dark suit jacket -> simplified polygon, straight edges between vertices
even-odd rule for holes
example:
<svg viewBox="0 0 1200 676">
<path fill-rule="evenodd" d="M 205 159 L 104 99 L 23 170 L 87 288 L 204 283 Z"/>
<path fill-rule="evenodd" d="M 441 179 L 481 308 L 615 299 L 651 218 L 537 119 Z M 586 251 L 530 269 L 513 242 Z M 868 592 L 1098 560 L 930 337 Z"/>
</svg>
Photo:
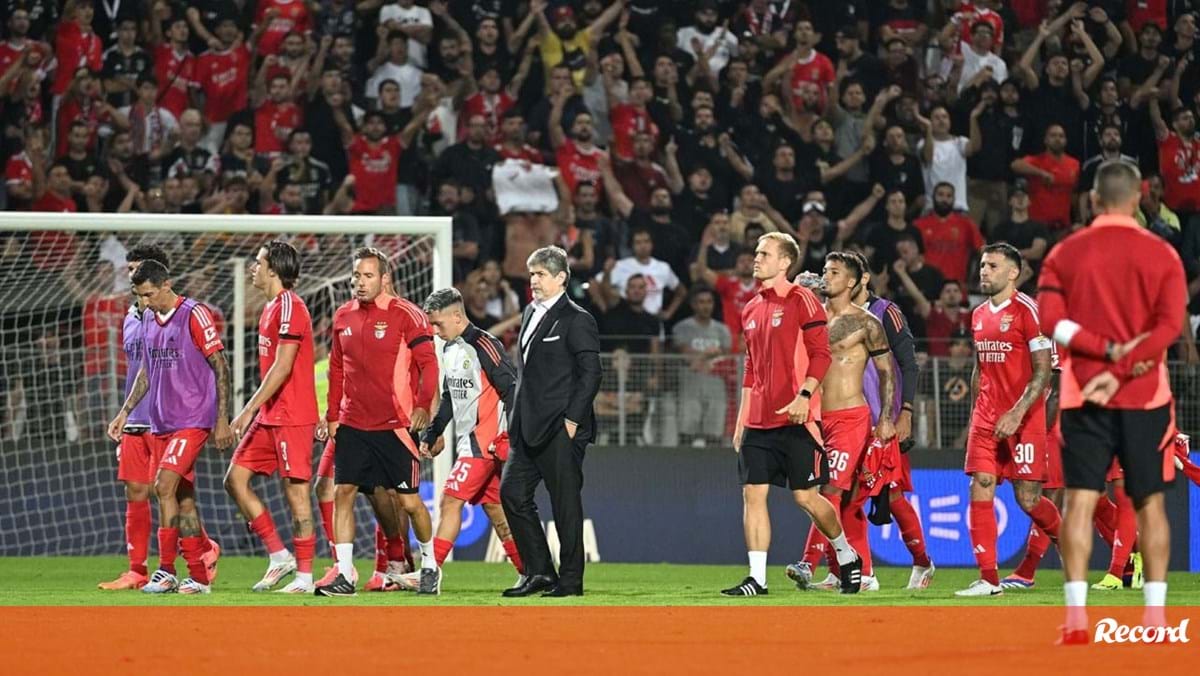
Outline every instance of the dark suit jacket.
<svg viewBox="0 0 1200 676">
<path fill-rule="evenodd" d="M 593 403 L 599 389 L 602 370 L 599 358 L 600 345 L 598 328 L 594 317 L 572 301 L 564 294 L 548 311 L 536 328 L 530 342 L 527 363 L 522 346 L 518 342 L 516 401 L 511 414 L 509 427 L 512 443 L 527 446 L 542 446 L 563 426 L 565 418 L 578 423 L 575 440 L 593 441 L 596 434 Z M 532 303 L 523 314 L 522 330 L 528 326 L 533 310 Z"/>
</svg>

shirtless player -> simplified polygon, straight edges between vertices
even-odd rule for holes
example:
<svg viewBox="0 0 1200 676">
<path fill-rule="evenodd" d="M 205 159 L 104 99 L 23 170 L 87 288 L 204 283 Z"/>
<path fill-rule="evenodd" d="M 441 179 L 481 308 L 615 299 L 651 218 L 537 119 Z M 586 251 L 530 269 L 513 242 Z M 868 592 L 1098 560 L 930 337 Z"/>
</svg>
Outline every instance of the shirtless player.
<svg viewBox="0 0 1200 676">
<path fill-rule="evenodd" d="M 871 435 L 883 442 L 890 441 L 896 434 L 894 425 L 895 379 L 884 327 L 873 314 L 854 304 L 853 299 L 862 281 L 863 272 L 860 260 L 850 254 L 834 252 L 826 256 L 821 294 L 825 295 L 832 363 L 822 383 L 822 429 L 830 466 L 830 482 L 821 491 L 840 509 L 842 522 L 847 538 L 863 559 L 862 591 L 876 591 L 880 587 L 871 567 L 867 522 L 862 510 L 872 491 L 857 482 Z M 796 582 L 801 588 L 810 586 L 813 568 L 828 549 L 816 528 L 810 530 L 806 552 Z M 879 422 L 872 433 L 870 409 L 863 391 L 863 377 L 869 359 L 878 371 L 881 408 Z M 833 572 L 815 588 L 836 589 L 840 583 Z M 879 490 L 888 484 L 884 481 L 877 484 Z M 831 569 L 837 565 L 830 557 Z"/>
</svg>

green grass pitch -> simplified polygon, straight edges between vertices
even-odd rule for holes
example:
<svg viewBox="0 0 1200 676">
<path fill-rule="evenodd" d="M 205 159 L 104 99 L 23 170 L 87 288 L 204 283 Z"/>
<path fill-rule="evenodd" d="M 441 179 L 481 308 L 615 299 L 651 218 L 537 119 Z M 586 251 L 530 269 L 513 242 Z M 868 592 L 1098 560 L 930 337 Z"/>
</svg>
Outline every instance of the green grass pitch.
<svg viewBox="0 0 1200 676">
<path fill-rule="evenodd" d="M 213 593 L 205 596 L 151 595 L 135 592 L 100 592 L 95 584 L 113 578 L 123 570 L 128 559 L 119 556 L 75 557 L 0 558 L 0 606 L 210 605 L 219 606 L 314 605 L 537 605 L 657 606 L 738 605 L 865 605 L 917 606 L 958 605 L 1058 605 L 1062 603 L 1061 571 L 1041 570 L 1034 590 L 1010 590 L 998 598 L 958 599 L 952 594 L 978 577 L 974 569 L 938 569 L 932 587 L 921 591 L 905 591 L 909 568 L 877 568 L 882 591 L 849 596 L 826 592 L 798 592 L 786 578 L 781 565 L 769 569 L 769 596 L 735 600 L 718 595 L 718 590 L 738 583 L 746 574 L 745 566 L 598 563 L 587 566 L 586 597 L 570 599 L 502 599 L 499 592 L 513 583 L 516 575 L 509 565 L 454 561 L 446 564 L 441 597 L 421 596 L 411 593 L 362 593 L 349 600 L 250 592 L 250 588 L 266 569 L 266 557 L 222 557 Z M 1200 606 L 1200 576 L 1174 572 L 1170 577 L 1169 604 Z M 1124 590 L 1116 592 L 1089 592 L 1089 602 L 1096 605 L 1141 605 L 1141 591 Z M 371 571 L 371 560 L 356 562 L 363 583 Z M 318 559 L 317 574 L 330 562 Z M 1090 577 L 1095 582 L 1104 574 L 1097 572 Z"/>
</svg>

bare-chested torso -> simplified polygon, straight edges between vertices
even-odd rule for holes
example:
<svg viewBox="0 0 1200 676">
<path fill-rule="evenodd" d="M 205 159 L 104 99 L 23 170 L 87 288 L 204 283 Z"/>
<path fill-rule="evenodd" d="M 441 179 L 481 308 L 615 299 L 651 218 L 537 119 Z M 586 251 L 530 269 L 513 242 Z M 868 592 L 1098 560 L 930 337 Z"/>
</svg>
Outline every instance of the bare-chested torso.
<svg viewBox="0 0 1200 676">
<path fill-rule="evenodd" d="M 863 377 L 867 363 L 870 358 L 868 346 L 868 333 L 872 323 L 879 324 L 875 316 L 859 307 L 851 305 L 837 312 L 827 305 L 829 339 L 832 357 L 832 362 L 822 382 L 821 407 L 823 411 L 834 411 L 867 405 L 863 390 Z"/>
</svg>

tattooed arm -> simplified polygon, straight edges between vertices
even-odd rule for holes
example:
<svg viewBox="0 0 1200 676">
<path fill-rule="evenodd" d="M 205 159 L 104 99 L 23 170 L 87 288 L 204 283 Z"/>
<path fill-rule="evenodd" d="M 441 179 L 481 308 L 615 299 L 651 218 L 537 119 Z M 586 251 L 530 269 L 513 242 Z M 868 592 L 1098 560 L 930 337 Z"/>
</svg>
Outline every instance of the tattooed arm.
<svg viewBox="0 0 1200 676">
<path fill-rule="evenodd" d="M 224 350 L 218 350 L 206 358 L 216 377 L 217 419 L 213 434 L 214 442 L 219 449 L 226 449 L 232 445 L 234 438 L 229 422 L 229 409 L 231 398 L 231 383 L 229 366 L 224 354 Z"/>
<path fill-rule="evenodd" d="M 1051 349 L 1043 349 L 1031 353 L 1033 374 L 1022 395 L 1009 411 L 1002 415 L 996 423 L 995 434 L 998 439 L 1003 439 L 1009 437 L 1017 431 L 1026 414 L 1045 390 L 1050 378 L 1051 368 Z"/>
<path fill-rule="evenodd" d="M 896 434 L 894 425 L 895 383 L 895 374 L 892 368 L 891 353 L 883 327 L 878 320 L 871 316 L 866 320 L 866 348 L 876 368 L 879 380 L 880 410 L 879 421 L 875 430 L 875 436 L 885 442 L 891 440 Z"/>
<path fill-rule="evenodd" d="M 119 441 L 128 416 L 140 402 L 148 390 L 148 379 L 144 366 L 137 373 L 134 384 L 127 398 L 117 416 L 111 421 L 107 431 L 109 437 L 114 441 Z"/>
</svg>

